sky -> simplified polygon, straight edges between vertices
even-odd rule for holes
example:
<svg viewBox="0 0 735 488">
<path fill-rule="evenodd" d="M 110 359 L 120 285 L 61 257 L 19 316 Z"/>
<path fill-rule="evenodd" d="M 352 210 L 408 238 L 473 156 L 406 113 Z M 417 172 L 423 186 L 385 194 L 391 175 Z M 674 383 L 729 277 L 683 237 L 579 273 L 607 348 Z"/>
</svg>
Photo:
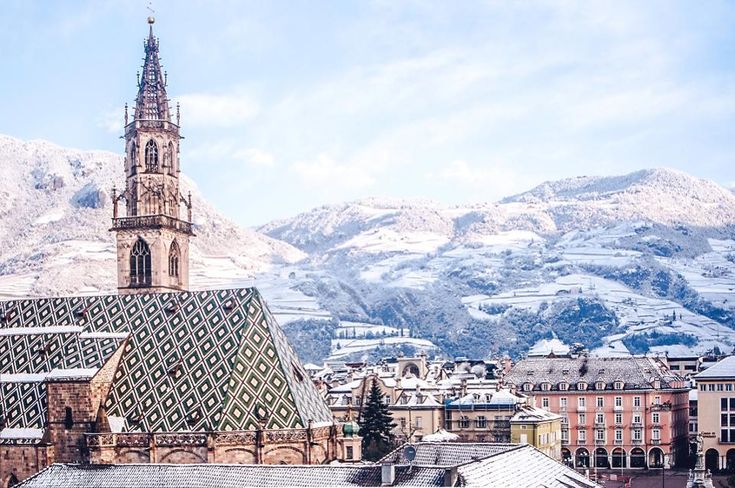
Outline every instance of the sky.
<svg viewBox="0 0 735 488">
<path fill-rule="evenodd" d="M 525 1 L 301 0 L 158 0 L 152 3 L 170 98 L 181 103 L 182 167 L 197 183 L 203 195 L 239 224 L 251 226 L 295 215 L 316 206 L 371 197 L 419 198 L 454 204 L 494 201 L 549 180 L 585 175 L 614 175 L 652 167 L 671 167 L 730 186 L 735 182 L 735 1 L 581 0 Z M 3 0 L 0 24 L 0 133 L 24 139 L 46 139 L 62 146 L 122 152 L 123 105 L 136 96 L 136 72 L 142 63 L 148 2 L 144 0 Z"/>
</svg>

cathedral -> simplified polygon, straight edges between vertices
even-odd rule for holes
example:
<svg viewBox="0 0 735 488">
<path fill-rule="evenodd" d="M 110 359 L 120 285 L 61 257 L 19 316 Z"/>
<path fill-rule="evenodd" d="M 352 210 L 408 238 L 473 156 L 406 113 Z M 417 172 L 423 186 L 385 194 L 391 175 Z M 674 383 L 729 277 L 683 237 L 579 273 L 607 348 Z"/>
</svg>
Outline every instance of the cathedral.
<svg viewBox="0 0 735 488">
<path fill-rule="evenodd" d="M 180 192 L 180 155 L 179 108 L 173 118 L 166 91 L 167 80 L 160 67 L 158 39 L 153 35 L 154 18 L 148 18 L 149 34 L 145 42 L 145 58 L 132 117 L 125 113 L 125 188 L 113 191 L 112 231 L 116 238 L 118 295 L 28 299 L 0 302 L 0 483 L 6 488 L 54 463 L 198 463 L 315 464 L 338 460 L 360 460 L 360 439 L 336 422 L 256 288 L 189 291 L 189 242 L 193 237 L 191 197 Z"/>
</svg>

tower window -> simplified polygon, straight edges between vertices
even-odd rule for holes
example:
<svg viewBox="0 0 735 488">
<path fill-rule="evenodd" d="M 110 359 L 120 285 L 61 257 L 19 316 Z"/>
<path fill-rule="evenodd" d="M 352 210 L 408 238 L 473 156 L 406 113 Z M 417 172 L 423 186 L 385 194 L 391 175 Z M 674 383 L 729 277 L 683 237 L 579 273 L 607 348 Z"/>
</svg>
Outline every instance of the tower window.
<svg viewBox="0 0 735 488">
<path fill-rule="evenodd" d="M 166 154 L 166 161 L 168 168 L 169 173 L 172 174 L 175 172 L 174 156 L 175 152 L 174 150 L 174 146 L 172 142 L 169 142 L 168 147 Z"/>
<path fill-rule="evenodd" d="M 154 140 L 150 139 L 146 145 L 145 152 L 146 172 L 158 172 L 159 162 L 158 147 Z"/>
<path fill-rule="evenodd" d="M 178 279 L 179 275 L 179 271 L 180 251 L 179 247 L 175 239 L 170 246 L 169 259 L 169 276 Z"/>
<path fill-rule="evenodd" d="M 130 266 L 131 286 L 150 286 L 152 280 L 151 271 L 151 256 L 150 249 L 146 242 L 142 239 L 138 239 L 138 240 L 133 247 L 130 257 Z"/>
<path fill-rule="evenodd" d="M 134 141 L 131 146 L 130 159 L 131 174 L 136 174 L 137 170 L 137 147 Z"/>
<path fill-rule="evenodd" d="M 67 430 L 72 428 L 74 423 L 73 416 L 72 408 L 70 407 L 65 407 L 65 412 L 64 425 Z"/>
</svg>

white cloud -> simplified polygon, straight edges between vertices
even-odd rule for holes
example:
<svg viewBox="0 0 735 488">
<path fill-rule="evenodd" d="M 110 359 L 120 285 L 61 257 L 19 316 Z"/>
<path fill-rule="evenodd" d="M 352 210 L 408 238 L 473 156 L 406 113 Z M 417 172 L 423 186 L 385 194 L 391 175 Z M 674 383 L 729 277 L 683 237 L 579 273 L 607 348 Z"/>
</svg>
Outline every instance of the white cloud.
<svg viewBox="0 0 735 488">
<path fill-rule="evenodd" d="M 474 166 L 463 160 L 454 160 L 438 171 L 426 173 L 425 178 L 430 181 L 456 185 L 458 190 L 468 190 L 474 192 L 471 197 L 476 197 L 481 194 L 485 199 L 494 199 L 509 195 L 519 188 L 519 177 L 515 172 L 499 164 L 490 164 L 479 166 Z"/>
<path fill-rule="evenodd" d="M 248 148 L 246 149 L 239 150 L 234 153 L 235 158 L 244 160 L 248 165 L 258 167 L 270 167 L 274 166 L 275 158 L 273 154 L 264 150 L 256 148 Z"/>
<path fill-rule="evenodd" d="M 122 108 L 116 108 L 108 111 L 101 115 L 98 119 L 96 125 L 109 133 L 122 133 L 124 125 L 124 113 Z"/>
<path fill-rule="evenodd" d="M 176 97 L 181 106 L 181 113 L 182 123 L 189 127 L 231 127 L 243 124 L 257 115 L 259 111 L 258 104 L 247 95 L 237 94 L 220 95 L 201 93 L 193 93 Z"/>
<path fill-rule="evenodd" d="M 299 161 L 292 164 L 290 168 L 293 172 L 297 174 L 304 183 L 312 187 L 333 188 L 349 188 L 356 189 L 369 187 L 375 183 L 375 178 L 364 168 L 355 165 L 343 164 L 338 163 L 329 155 L 323 153 L 318 155 L 315 159 L 308 161 Z"/>
</svg>

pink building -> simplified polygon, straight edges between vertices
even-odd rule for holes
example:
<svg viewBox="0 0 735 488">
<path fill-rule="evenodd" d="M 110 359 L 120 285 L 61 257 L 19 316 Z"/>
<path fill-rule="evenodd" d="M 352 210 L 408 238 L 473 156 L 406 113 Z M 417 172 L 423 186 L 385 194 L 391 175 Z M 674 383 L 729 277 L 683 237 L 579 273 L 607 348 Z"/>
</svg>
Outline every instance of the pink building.
<svg viewBox="0 0 735 488">
<path fill-rule="evenodd" d="M 564 357 L 531 358 L 520 361 L 504 378 L 505 385 L 513 387 L 524 394 L 532 396 L 535 405 L 562 416 L 562 459 L 578 468 L 668 467 L 685 463 L 688 457 L 688 386 L 684 379 L 673 373 L 659 359 L 647 357 L 579 357 Z"/>
</svg>

